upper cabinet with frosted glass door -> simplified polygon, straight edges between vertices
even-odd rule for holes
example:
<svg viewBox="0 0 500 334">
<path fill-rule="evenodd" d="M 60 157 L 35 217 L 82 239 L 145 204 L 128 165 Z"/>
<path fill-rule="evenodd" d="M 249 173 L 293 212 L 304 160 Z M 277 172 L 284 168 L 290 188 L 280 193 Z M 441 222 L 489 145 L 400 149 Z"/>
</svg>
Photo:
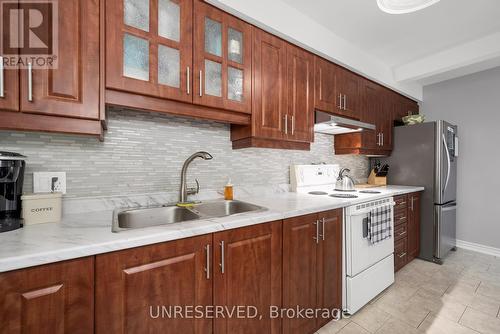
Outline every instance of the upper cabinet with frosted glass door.
<svg viewBox="0 0 500 334">
<path fill-rule="evenodd" d="M 133 93 L 188 102 L 192 101 L 191 77 L 192 57 L 192 0 L 107 0 L 106 5 L 106 87 L 112 89 L 131 92 Z"/>
<path fill-rule="evenodd" d="M 194 13 L 195 17 L 194 30 L 194 89 L 193 102 L 197 104 L 251 114 L 251 26 L 236 18 L 200 1 L 194 0 Z"/>
</svg>

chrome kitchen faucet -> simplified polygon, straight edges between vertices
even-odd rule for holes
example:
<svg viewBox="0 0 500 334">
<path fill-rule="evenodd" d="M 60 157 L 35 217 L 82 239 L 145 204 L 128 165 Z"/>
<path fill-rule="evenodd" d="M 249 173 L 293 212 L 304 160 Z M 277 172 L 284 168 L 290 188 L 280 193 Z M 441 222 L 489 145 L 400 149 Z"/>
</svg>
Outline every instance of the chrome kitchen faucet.
<svg viewBox="0 0 500 334">
<path fill-rule="evenodd" d="M 181 181 L 180 190 L 179 203 L 187 203 L 187 195 L 193 195 L 198 193 L 200 188 L 199 183 L 197 179 L 195 179 L 197 186 L 196 188 L 187 188 L 186 182 L 186 178 L 187 170 L 191 162 L 197 158 L 201 158 L 205 160 L 209 160 L 213 159 L 213 156 L 207 152 L 203 151 L 200 151 L 195 153 L 188 158 L 186 160 L 183 165 L 181 173 Z"/>
</svg>

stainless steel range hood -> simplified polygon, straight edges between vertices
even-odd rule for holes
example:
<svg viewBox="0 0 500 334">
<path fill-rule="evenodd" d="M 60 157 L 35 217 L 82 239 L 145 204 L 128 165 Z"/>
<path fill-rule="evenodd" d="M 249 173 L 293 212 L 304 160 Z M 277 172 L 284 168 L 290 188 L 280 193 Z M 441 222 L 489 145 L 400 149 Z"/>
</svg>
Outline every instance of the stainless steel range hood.
<svg viewBox="0 0 500 334">
<path fill-rule="evenodd" d="M 364 130 L 374 130 L 376 129 L 375 125 L 354 120 L 334 115 L 317 110 L 315 112 L 315 119 L 314 132 L 332 135 L 350 133 L 356 132 L 360 132 Z"/>
</svg>

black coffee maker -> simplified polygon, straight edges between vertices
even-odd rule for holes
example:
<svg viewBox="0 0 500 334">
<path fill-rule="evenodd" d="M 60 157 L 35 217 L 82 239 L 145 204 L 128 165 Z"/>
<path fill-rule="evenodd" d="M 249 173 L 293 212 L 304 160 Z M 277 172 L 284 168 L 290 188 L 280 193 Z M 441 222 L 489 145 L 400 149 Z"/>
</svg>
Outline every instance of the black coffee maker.
<svg viewBox="0 0 500 334">
<path fill-rule="evenodd" d="M 22 207 L 21 206 L 21 197 L 24 178 L 25 162 L 26 157 L 18 153 L 6 152 L 0 151 L 0 233 L 17 229 L 21 227 L 23 222 L 21 218 Z"/>
</svg>

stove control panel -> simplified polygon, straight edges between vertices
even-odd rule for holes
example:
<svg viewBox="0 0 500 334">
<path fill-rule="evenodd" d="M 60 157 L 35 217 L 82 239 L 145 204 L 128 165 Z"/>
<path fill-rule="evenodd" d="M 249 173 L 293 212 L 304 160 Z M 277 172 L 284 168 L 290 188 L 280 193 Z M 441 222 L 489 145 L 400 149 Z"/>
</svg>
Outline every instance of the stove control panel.
<svg viewBox="0 0 500 334">
<path fill-rule="evenodd" d="M 309 188 L 312 186 L 323 186 L 334 185 L 338 176 L 340 169 L 339 165 L 333 164 L 331 165 L 292 165 L 290 168 L 290 176 L 291 190 L 294 192 L 299 192 L 300 188 Z"/>
</svg>

